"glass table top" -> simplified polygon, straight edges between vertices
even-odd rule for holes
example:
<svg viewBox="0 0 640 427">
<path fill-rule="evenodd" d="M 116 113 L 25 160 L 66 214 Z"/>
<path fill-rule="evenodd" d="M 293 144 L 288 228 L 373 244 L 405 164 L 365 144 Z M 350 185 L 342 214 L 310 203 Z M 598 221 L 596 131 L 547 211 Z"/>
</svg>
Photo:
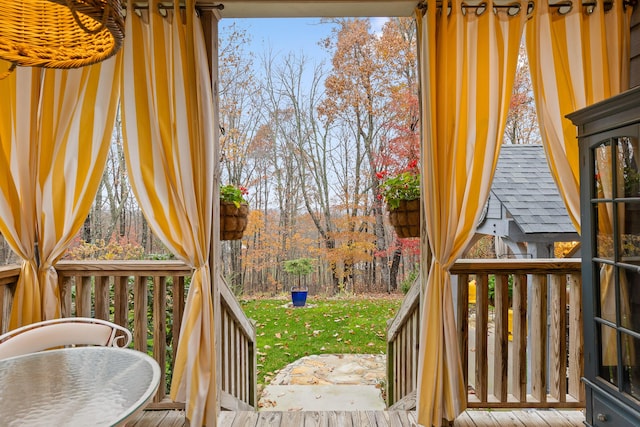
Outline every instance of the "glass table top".
<svg viewBox="0 0 640 427">
<path fill-rule="evenodd" d="M 160 368 L 154 359 L 139 351 L 109 347 L 80 347 L 47 351 L 0 360 L 0 426 L 97 426 L 117 424 L 141 408 L 153 395 L 157 389 L 160 378 Z"/>
</svg>

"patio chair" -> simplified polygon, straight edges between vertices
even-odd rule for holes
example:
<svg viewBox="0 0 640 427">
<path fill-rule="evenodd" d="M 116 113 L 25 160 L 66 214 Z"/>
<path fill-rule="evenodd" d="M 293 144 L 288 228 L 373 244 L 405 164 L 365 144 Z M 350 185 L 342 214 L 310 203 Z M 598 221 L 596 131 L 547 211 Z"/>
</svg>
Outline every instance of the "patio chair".
<svg viewBox="0 0 640 427">
<path fill-rule="evenodd" d="M 14 329 L 0 336 L 0 359 L 3 359 L 20 355 L 64 346 L 71 347 L 79 345 L 111 346 L 124 348 L 128 346 L 132 339 L 132 333 L 127 329 L 114 323 L 100 319 L 80 317 L 69 317 L 38 322 Z"/>
</svg>

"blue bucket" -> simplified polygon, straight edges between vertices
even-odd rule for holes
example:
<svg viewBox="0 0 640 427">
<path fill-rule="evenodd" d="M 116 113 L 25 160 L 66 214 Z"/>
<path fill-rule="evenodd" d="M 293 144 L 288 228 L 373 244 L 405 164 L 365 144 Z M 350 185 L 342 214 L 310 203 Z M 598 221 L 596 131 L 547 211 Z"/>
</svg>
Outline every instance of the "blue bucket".
<svg viewBox="0 0 640 427">
<path fill-rule="evenodd" d="M 301 307 L 305 306 L 307 297 L 308 290 L 292 290 L 291 293 L 292 303 L 294 307 Z"/>
</svg>

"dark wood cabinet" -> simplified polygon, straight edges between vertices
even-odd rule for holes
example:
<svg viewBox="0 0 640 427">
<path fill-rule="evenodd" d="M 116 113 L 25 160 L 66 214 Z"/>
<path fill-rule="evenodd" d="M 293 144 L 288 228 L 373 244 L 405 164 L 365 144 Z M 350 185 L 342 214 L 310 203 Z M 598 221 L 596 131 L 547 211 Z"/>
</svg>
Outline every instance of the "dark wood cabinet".
<svg viewBox="0 0 640 427">
<path fill-rule="evenodd" d="M 584 379 L 587 404 L 586 424 L 592 426 L 640 426 L 640 143 L 640 86 L 612 98 L 573 113 L 568 116 L 578 128 L 578 140 L 580 157 L 581 219 L 585 370 Z"/>
</svg>

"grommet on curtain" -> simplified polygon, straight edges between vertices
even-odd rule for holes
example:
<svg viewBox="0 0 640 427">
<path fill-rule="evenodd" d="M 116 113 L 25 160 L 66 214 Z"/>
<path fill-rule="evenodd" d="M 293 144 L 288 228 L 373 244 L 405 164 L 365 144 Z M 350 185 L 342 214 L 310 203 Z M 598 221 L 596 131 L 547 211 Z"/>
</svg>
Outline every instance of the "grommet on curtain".
<svg viewBox="0 0 640 427">
<path fill-rule="evenodd" d="M 522 9 L 521 4 L 517 2 L 502 4 L 493 4 L 493 12 L 497 15 L 501 11 L 505 11 L 508 17 L 513 17 L 518 16 Z M 533 3 L 529 2 L 527 7 L 533 8 Z M 478 13 L 479 16 L 482 13 Z"/>
<path fill-rule="evenodd" d="M 513 4 L 507 5 L 506 4 L 507 11 L 507 15 L 512 17 L 516 16 L 520 13 L 521 9 L 521 8 L 520 4 L 516 3 Z"/>
<path fill-rule="evenodd" d="M 464 17 L 467 13 L 467 9 L 475 9 L 475 14 L 478 16 L 482 15 L 486 10 L 487 8 L 487 4 L 486 2 L 482 2 L 478 4 L 468 4 L 463 2 L 461 6 L 461 12 Z M 494 11 L 495 13 L 495 9 L 494 7 Z"/>
<path fill-rule="evenodd" d="M 564 1 L 566 2 L 557 3 L 553 5 L 554 8 L 555 6 L 558 13 L 558 14 L 563 15 L 570 13 L 573 8 L 573 4 L 572 1 Z"/>
<path fill-rule="evenodd" d="M 533 2 L 529 2 L 527 6 L 527 16 L 533 15 L 532 14 L 535 8 L 535 3 Z"/>
<path fill-rule="evenodd" d="M 636 6 L 638 2 L 637 0 L 624 0 L 623 3 L 623 5 L 625 9 L 628 7 L 632 7 L 632 8 Z"/>
</svg>

